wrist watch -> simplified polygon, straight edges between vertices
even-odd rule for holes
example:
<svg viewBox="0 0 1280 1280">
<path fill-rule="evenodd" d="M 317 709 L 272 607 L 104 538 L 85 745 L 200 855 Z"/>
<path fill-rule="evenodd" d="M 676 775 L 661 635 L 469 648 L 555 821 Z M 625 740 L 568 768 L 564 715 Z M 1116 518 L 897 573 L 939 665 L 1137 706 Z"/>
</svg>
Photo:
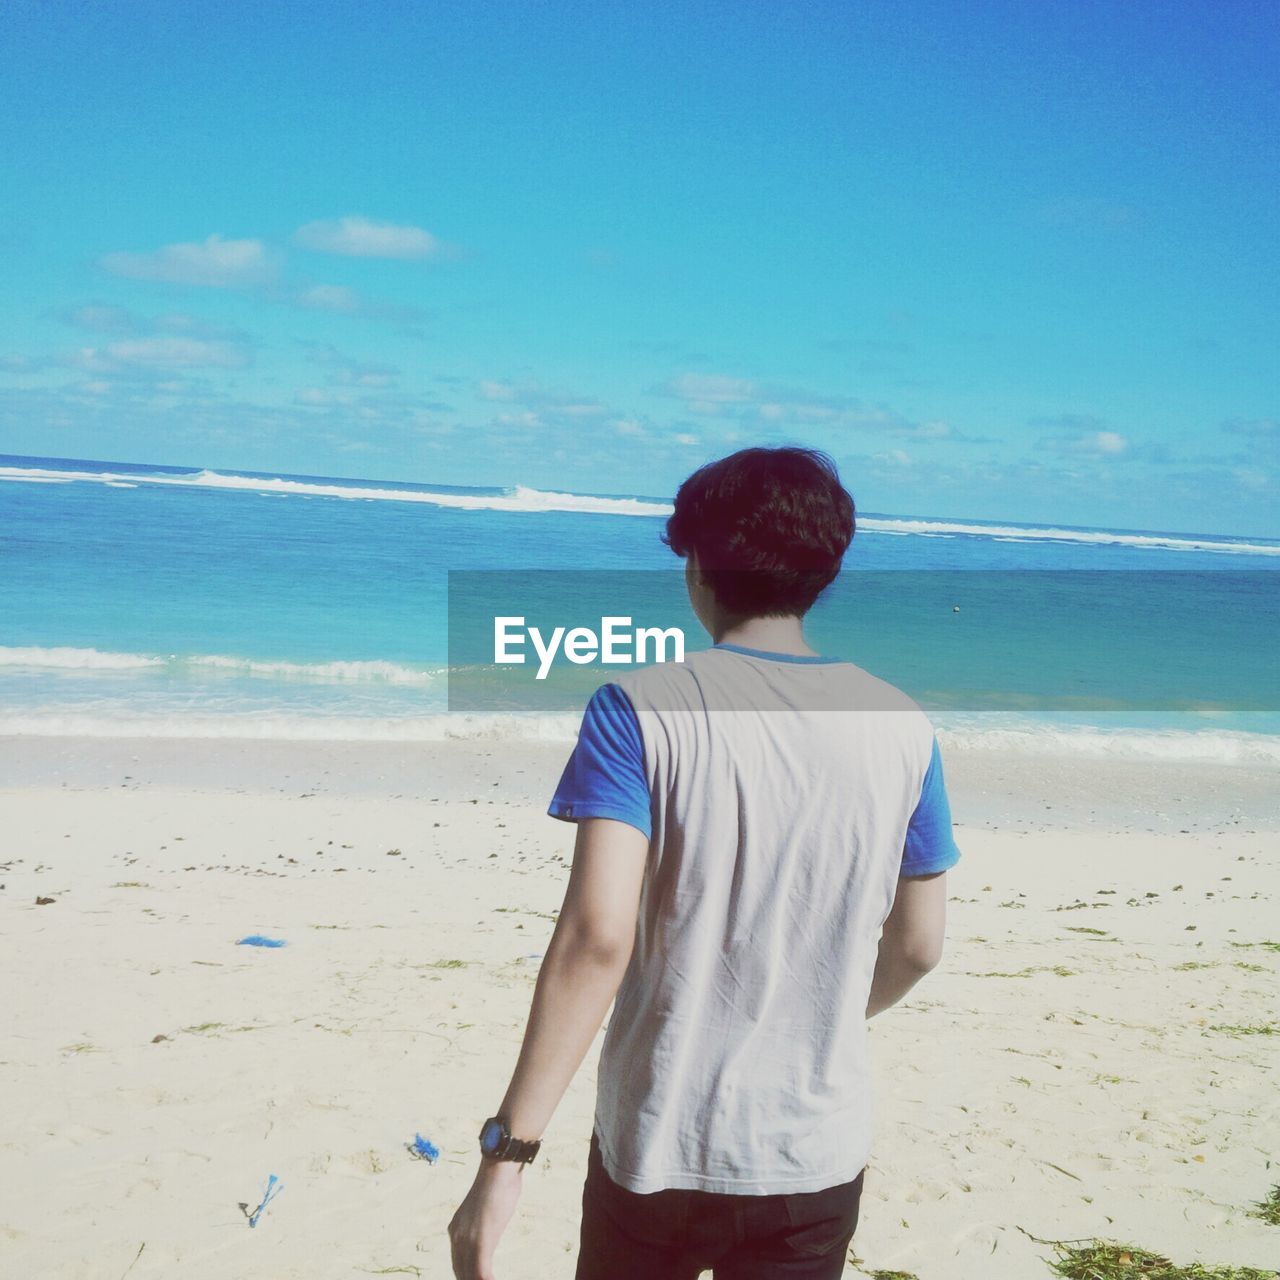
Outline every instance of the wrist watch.
<svg viewBox="0 0 1280 1280">
<path fill-rule="evenodd" d="M 528 1164 L 534 1160 L 541 1146 L 541 1140 L 529 1141 L 518 1140 L 512 1136 L 505 1120 L 501 1117 L 492 1117 L 485 1121 L 479 1136 L 481 1155 L 493 1159 Z"/>
</svg>

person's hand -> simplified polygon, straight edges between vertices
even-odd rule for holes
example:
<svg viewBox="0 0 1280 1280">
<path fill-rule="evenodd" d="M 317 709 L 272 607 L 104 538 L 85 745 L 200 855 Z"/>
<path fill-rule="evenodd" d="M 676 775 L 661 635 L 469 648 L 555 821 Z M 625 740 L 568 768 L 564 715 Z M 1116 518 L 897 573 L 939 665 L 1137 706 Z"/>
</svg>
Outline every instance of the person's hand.
<svg viewBox="0 0 1280 1280">
<path fill-rule="evenodd" d="M 455 1213 L 448 1227 L 455 1280 L 495 1280 L 493 1260 L 496 1247 L 515 1210 L 522 1187 L 522 1166 L 514 1162 L 483 1159 L 469 1193 Z"/>
</svg>

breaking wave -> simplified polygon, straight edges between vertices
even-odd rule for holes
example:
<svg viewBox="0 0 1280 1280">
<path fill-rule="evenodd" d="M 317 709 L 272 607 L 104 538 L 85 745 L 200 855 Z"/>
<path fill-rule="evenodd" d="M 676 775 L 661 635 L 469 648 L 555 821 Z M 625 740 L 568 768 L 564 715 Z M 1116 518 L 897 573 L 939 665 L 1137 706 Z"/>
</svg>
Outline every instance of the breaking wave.
<svg viewBox="0 0 1280 1280">
<path fill-rule="evenodd" d="M 463 510 L 489 510 L 511 512 L 569 512 L 651 517 L 670 515 L 670 504 L 639 498 L 618 498 L 539 490 L 519 485 L 498 493 L 456 491 L 448 492 L 415 487 L 397 488 L 380 486 L 375 483 L 314 481 L 275 477 L 259 477 L 206 470 L 189 474 L 62 471 L 0 467 L 0 480 L 47 482 L 92 482 L 119 488 L 143 484 L 169 487 L 234 490 L 285 496 L 327 497 L 350 500 L 407 502 Z"/>
<path fill-rule="evenodd" d="M 671 503 L 640 497 L 610 497 L 540 489 L 519 485 L 497 492 L 464 489 L 447 491 L 412 485 L 402 487 L 357 480 L 332 480 L 261 476 L 206 470 L 189 472 L 97 471 L 8 467 L 0 467 L 0 480 L 52 483 L 89 482 L 122 489 L 144 485 L 253 492 L 264 495 L 332 498 L 355 501 L 388 501 L 462 510 L 537 513 L 551 512 L 658 518 L 671 514 Z M 859 531 L 889 536 L 954 537 L 969 536 L 1008 542 L 1061 543 L 1118 546 L 1158 550 L 1280 557 L 1280 542 L 1163 533 L 1018 525 L 955 520 L 865 515 L 859 518 Z"/>
<path fill-rule="evenodd" d="M 371 682 L 396 685 L 431 685 L 442 672 L 442 668 L 419 668 L 387 661 L 335 661 L 308 663 L 214 655 L 163 655 L 101 651 L 94 648 L 56 647 L 0 647 L 0 668 L 94 672 L 119 672 L 166 669 L 178 675 L 193 668 L 220 671 L 235 675 L 328 683 Z"/>
</svg>

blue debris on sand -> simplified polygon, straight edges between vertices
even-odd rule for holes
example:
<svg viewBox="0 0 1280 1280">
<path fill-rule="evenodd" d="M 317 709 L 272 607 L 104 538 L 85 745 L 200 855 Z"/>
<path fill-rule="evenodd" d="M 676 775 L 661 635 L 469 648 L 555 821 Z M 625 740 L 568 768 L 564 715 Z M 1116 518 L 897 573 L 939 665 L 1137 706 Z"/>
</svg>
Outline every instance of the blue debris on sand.
<svg viewBox="0 0 1280 1280">
<path fill-rule="evenodd" d="M 283 1185 L 274 1174 L 270 1174 L 262 1199 L 258 1206 L 249 1217 L 248 1224 L 251 1228 L 255 1227 L 260 1216 L 268 1205 L 283 1188 Z"/>
<path fill-rule="evenodd" d="M 438 1148 L 420 1134 L 416 1134 L 413 1142 L 407 1145 L 409 1150 L 416 1158 L 423 1159 L 430 1163 L 434 1163 L 438 1158 L 440 1153 Z"/>
<path fill-rule="evenodd" d="M 255 934 L 240 938 L 235 945 L 243 945 L 259 947 L 278 948 L 286 945 L 285 940 L 270 938 L 262 935 Z"/>
</svg>

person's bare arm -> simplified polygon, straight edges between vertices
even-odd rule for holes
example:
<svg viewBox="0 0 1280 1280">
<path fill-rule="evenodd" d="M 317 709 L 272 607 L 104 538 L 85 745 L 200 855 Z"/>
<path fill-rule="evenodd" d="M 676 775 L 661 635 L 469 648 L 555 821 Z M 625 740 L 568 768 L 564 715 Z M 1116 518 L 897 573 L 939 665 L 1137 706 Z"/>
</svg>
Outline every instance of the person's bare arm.
<svg viewBox="0 0 1280 1280">
<path fill-rule="evenodd" d="M 632 952 L 649 839 L 627 823 L 599 817 L 579 822 L 572 871 L 561 911 L 538 977 L 522 1049 L 499 1113 L 507 1119 L 512 1134 L 524 1140 L 539 1137 L 585 1056 L 616 993 Z"/>
<path fill-rule="evenodd" d="M 632 952 L 649 839 L 635 827 L 613 819 L 591 818 L 578 823 L 573 864 L 564 902 L 539 973 L 523 1043 L 512 1079 L 498 1111 L 515 1137 L 524 1141 L 539 1138 L 591 1045 L 620 984 Z M 475 1181 L 449 1226 L 454 1273 L 460 1280 L 490 1280 L 496 1244 L 517 1206 L 522 1165 L 482 1157 Z"/>
<path fill-rule="evenodd" d="M 883 928 L 868 1002 L 867 1017 L 872 1017 L 899 1002 L 924 975 L 937 966 L 941 959 L 945 929 L 946 871 L 931 875 L 899 878 L 894 904 Z"/>
</svg>

